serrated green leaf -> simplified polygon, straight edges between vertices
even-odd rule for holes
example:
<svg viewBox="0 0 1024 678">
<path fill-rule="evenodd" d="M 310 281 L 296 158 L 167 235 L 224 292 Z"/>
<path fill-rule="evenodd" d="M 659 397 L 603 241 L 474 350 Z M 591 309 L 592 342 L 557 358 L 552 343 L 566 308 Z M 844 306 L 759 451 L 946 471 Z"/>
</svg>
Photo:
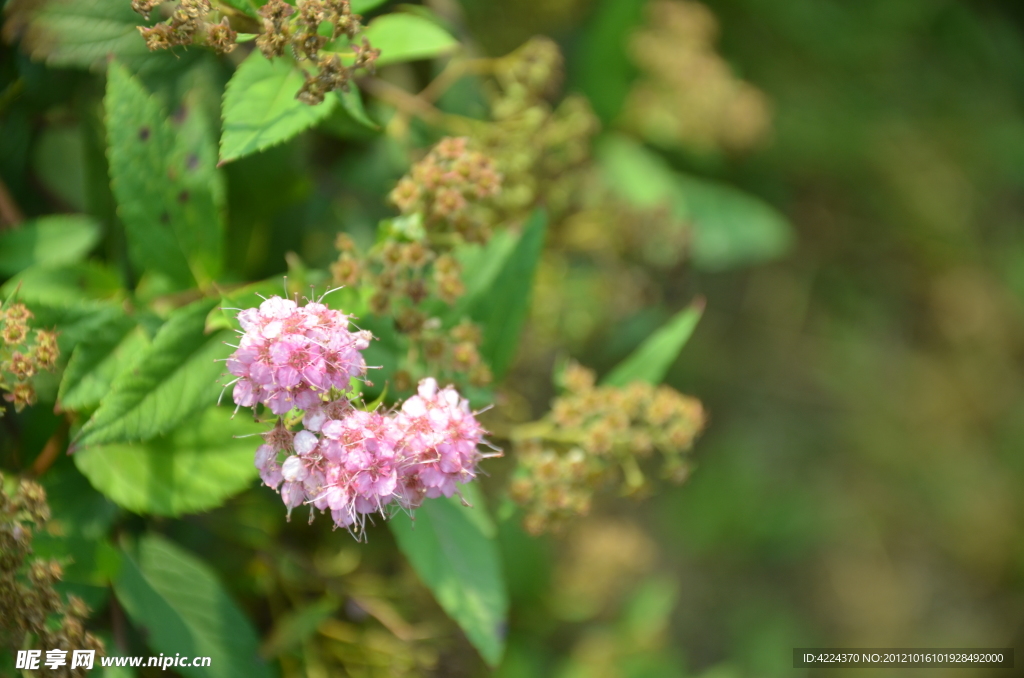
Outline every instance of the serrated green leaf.
<svg viewBox="0 0 1024 678">
<path fill-rule="evenodd" d="M 31 323 L 34 327 L 58 330 L 58 343 L 63 361 L 80 342 L 88 339 L 108 323 L 116 322 L 125 315 L 120 302 L 123 293 L 116 275 L 101 264 L 92 261 L 58 267 L 33 266 L 8 281 L 0 290 L 0 296 L 6 299 L 13 295 L 27 306 L 34 315 Z"/>
<path fill-rule="evenodd" d="M 118 204 L 118 213 L 124 223 L 131 257 L 140 271 L 159 272 L 175 285 L 182 288 L 207 284 L 220 273 L 224 228 L 217 202 L 217 183 L 214 178 L 212 138 L 197 134 L 198 124 L 183 130 L 174 129 L 157 102 L 123 66 L 115 62 L 109 66 L 105 104 L 112 189 Z"/>
<path fill-rule="evenodd" d="M 75 262 L 85 257 L 99 241 L 99 225 L 93 218 L 80 214 L 58 214 L 33 220 L 11 229 L 0 231 L 0 276 L 9 276 L 32 265 L 57 265 Z"/>
<path fill-rule="evenodd" d="M 0 291 L 5 298 L 16 293 L 19 300 L 31 305 L 58 306 L 67 307 L 90 301 L 115 300 L 124 295 L 119 278 L 111 269 L 97 262 L 88 261 L 57 266 L 42 264 L 25 269 L 4 284 Z"/>
<path fill-rule="evenodd" d="M 431 58 L 451 52 L 458 47 L 458 41 L 437 24 L 423 17 L 411 14 L 399 13 L 391 13 L 376 18 L 369 23 L 364 32 L 364 37 L 369 40 L 373 47 L 382 51 L 376 63 L 380 66 L 392 63 Z"/>
<path fill-rule="evenodd" d="M 136 71 L 174 68 L 192 59 L 191 53 L 150 52 L 138 30 L 138 25 L 152 25 L 160 18 L 155 11 L 151 21 L 147 22 L 131 9 L 131 3 L 106 0 L 13 0 L 7 4 L 8 23 L 6 29 L 20 38 L 22 47 L 35 59 L 44 60 L 50 66 L 100 67 L 112 56 L 129 65 Z"/>
<path fill-rule="evenodd" d="M 481 354 L 487 359 L 496 378 L 500 379 L 511 364 L 519 341 L 519 335 L 529 310 L 534 274 L 543 246 L 547 225 L 547 215 L 539 210 L 531 215 L 514 249 L 487 292 L 479 295 L 470 311 L 471 318 L 482 325 L 483 331 Z"/>
<path fill-rule="evenodd" d="M 134 624 L 145 631 L 148 644 L 152 650 L 172 657 L 178 655 L 210 657 L 209 667 L 174 667 L 182 675 L 203 678 L 268 678 L 272 675 L 267 665 L 257 654 L 257 636 L 250 622 L 227 593 L 212 570 L 199 558 L 167 540 L 154 534 L 145 534 L 140 538 L 136 552 L 125 551 L 121 574 L 114 584 L 115 594 Z"/>
<path fill-rule="evenodd" d="M 147 440 L 169 432 L 188 417 L 212 404 L 218 396 L 217 381 L 223 370 L 222 360 L 231 352 L 226 343 L 234 334 L 224 331 L 209 335 L 204 333 L 206 318 L 216 301 L 203 300 L 174 312 L 160 329 L 150 346 L 142 352 L 133 368 L 119 375 L 92 418 L 83 426 L 73 444 L 77 448 L 89 445 Z"/>
<path fill-rule="evenodd" d="M 58 393 L 58 405 L 63 410 L 81 411 L 95 408 L 109 391 L 112 384 L 121 373 L 134 365 L 150 343 L 148 335 L 131 319 L 125 316 L 115 318 L 114 322 L 100 327 L 74 348 L 63 375 Z"/>
<path fill-rule="evenodd" d="M 416 512 L 414 521 L 404 514 L 397 515 L 388 523 L 400 548 L 443 609 L 459 625 L 487 663 L 493 667 L 500 662 L 504 650 L 508 608 L 508 600 L 498 548 L 495 539 L 496 529 L 474 487 L 466 485 L 462 489 L 473 504 L 473 508 L 463 506 L 457 497 L 426 500 Z"/>
<path fill-rule="evenodd" d="M 328 116 L 341 99 L 327 96 L 322 104 L 311 106 L 297 100 L 296 96 L 304 83 L 304 75 L 291 58 L 285 56 L 268 61 L 259 51 L 253 51 L 240 65 L 228 83 L 224 96 L 223 115 L 224 119 L 220 148 L 220 162 L 224 163 L 251 154 L 287 140 L 316 124 Z"/>
<path fill-rule="evenodd" d="M 701 299 L 678 313 L 652 335 L 601 380 L 604 385 L 621 387 L 637 381 L 656 385 L 661 383 L 668 370 L 692 334 L 703 312 L 705 302 Z"/>
<path fill-rule="evenodd" d="M 34 305 L 30 307 L 35 316 L 34 322 L 40 327 L 54 328 L 58 331 L 57 341 L 63 360 L 72 353 L 75 346 L 92 336 L 103 327 L 125 314 L 120 306 L 101 302 L 81 302 L 73 306 L 44 306 Z"/>
<path fill-rule="evenodd" d="M 77 451 L 72 455 L 76 465 L 96 489 L 120 506 L 137 513 L 173 516 L 206 510 L 220 505 L 228 498 L 248 487 L 258 473 L 252 459 L 260 438 L 234 436 L 252 436 L 266 431 L 266 427 L 241 414 L 233 418 L 230 410 L 213 407 L 194 415 L 169 434 L 143 443 L 101 445 Z"/>
</svg>

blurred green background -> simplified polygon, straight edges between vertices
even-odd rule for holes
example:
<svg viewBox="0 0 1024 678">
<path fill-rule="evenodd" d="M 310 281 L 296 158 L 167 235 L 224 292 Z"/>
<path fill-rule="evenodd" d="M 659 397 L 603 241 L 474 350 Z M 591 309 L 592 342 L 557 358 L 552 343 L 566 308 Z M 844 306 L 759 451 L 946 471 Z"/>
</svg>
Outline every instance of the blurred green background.
<svg viewBox="0 0 1024 678">
<path fill-rule="evenodd" d="M 1024 636 L 1024 542 L 1021 537 L 1024 424 L 1022 386 L 1024 271 L 1024 13 L 1019 3 L 934 1 L 713 0 L 705 3 L 720 20 L 721 50 L 736 72 L 766 93 L 774 111 L 774 133 L 768 146 L 739 158 L 695 158 L 683 151 L 666 153 L 676 167 L 720 178 L 766 199 L 786 214 L 797 229 L 797 244 L 781 261 L 719 274 L 676 269 L 653 275 L 662 300 L 679 304 L 695 291 L 708 296 L 708 310 L 668 382 L 703 399 L 712 419 L 697 447 L 698 468 L 686 486 L 668 491 L 621 517 L 656 554 L 633 562 L 665 577 L 648 582 L 678 596 L 675 609 L 666 615 L 661 646 L 697 674 L 711 676 L 798 676 L 785 659 L 793 646 L 887 647 L 1019 646 Z M 602 100 L 602 74 L 589 74 L 593 33 L 609 13 L 629 14 L 629 2 L 477 4 L 480 43 L 510 46 L 533 30 L 549 31 L 569 45 L 569 85 Z M 656 675 L 641 656 L 653 629 L 629 633 L 630 624 L 651 624 L 652 613 L 626 609 L 618 621 L 592 627 L 572 649 L 577 675 Z M 609 367 L 617 336 L 632 320 L 625 312 L 579 343 L 583 362 Z M 591 577 L 601 559 L 580 557 L 565 582 Z M 614 75 L 613 44 L 603 43 L 604 74 Z M 590 523 L 589 530 L 622 529 L 603 514 Z M 604 558 L 626 547 L 609 535 Z M 958 669 L 948 675 L 1003 675 Z M 636 575 L 624 566 L 618 577 L 633 583 Z M 566 305 L 594 309 L 583 297 Z M 861 675 L 837 670 L 818 675 Z"/>
<path fill-rule="evenodd" d="M 604 496 L 592 514 L 555 538 L 531 539 L 506 521 L 502 537 L 513 602 L 508 654 L 499 676 L 606 677 L 864 675 L 856 670 L 804 672 L 790 668 L 793 647 L 1024 647 L 1024 541 L 1021 537 L 1024 427 L 1024 5 L 1007 0 L 707 0 L 718 25 L 717 49 L 737 76 L 762 92 L 770 121 L 762 142 L 736 149 L 652 142 L 661 161 L 681 172 L 732 185 L 774 206 L 793 225 L 793 240 L 781 257 L 721 269 L 579 246 L 606 222 L 560 225 L 543 262 L 526 339 L 502 402 L 538 417 L 548 408 L 552 364 L 567 354 L 599 370 L 608 370 L 671 313 L 701 294 L 708 300 L 704 317 L 668 379 L 671 386 L 702 399 L 711 420 L 696 448 L 697 469 L 683 487 L 662 487 L 643 503 Z M 233 266 L 253 279 L 284 271 L 280 252 L 293 250 L 311 265 L 326 265 L 339 224 L 364 237 L 386 210 L 378 196 L 405 171 L 389 145 L 379 140 L 341 141 L 322 131 L 228 166 Z M 432 606 L 380 528 L 365 547 L 319 525 L 284 524 L 272 493 L 252 490 L 212 513 L 159 526 L 218 568 L 262 630 L 297 597 L 279 593 L 308 575 L 297 552 L 331 576 L 347 577 L 339 595 L 386 595 L 415 590 L 398 608 Z M 629 41 L 644 24 L 644 3 L 632 0 L 437 0 L 433 5 L 481 55 L 504 55 L 538 33 L 557 40 L 566 58 L 564 90 L 586 95 L 607 130 L 629 129 L 622 108 L 642 72 L 630 55 Z M 102 127 L 94 104 L 103 84 L 86 73 L 46 69 L 5 47 L 0 71 L 26 73 L 28 107 L 7 112 L 0 137 L 0 176 L 27 214 L 66 209 L 109 211 L 88 187 L 103 180 Z M 486 672 L 463 640 L 423 659 L 415 652 L 418 633 L 396 622 L 357 640 L 383 657 L 379 675 L 425 672 L 448 677 Z M 428 70 L 403 66 L 382 74 L 398 84 L 427 81 Z M 496 462 L 490 489 L 497 495 L 514 460 Z M 957 669 L 927 675 L 986 676 L 1009 672 Z M 334 674 L 307 656 L 301 666 L 310 676 Z M 473 107 L 456 88 L 442 106 Z M 347 618 L 362 621 L 367 611 L 350 601 Z M 617 227 L 643 231 L 646 222 L 634 219 Z M 873 676 L 905 675 L 880 669 Z"/>
</svg>

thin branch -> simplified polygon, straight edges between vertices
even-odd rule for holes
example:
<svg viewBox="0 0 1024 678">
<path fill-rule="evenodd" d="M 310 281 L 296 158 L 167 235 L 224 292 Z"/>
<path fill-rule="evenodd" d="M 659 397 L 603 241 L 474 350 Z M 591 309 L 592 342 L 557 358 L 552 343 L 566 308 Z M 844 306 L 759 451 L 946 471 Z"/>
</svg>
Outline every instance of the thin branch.
<svg viewBox="0 0 1024 678">
<path fill-rule="evenodd" d="M 54 462 L 58 456 L 61 450 L 65 448 L 69 429 L 69 423 L 67 418 L 62 418 L 60 423 L 57 429 L 46 443 L 31 467 L 31 472 L 33 476 L 37 477 L 43 474 Z"/>
<path fill-rule="evenodd" d="M 3 181 L 0 178 L 0 229 L 10 229 L 17 228 L 24 220 L 24 215 L 18 207 Z"/>
<path fill-rule="evenodd" d="M 449 62 L 438 76 L 423 89 L 418 96 L 422 100 L 433 103 L 463 76 L 471 73 L 475 74 L 488 73 L 493 70 L 493 59 L 454 59 Z"/>
<path fill-rule="evenodd" d="M 359 81 L 360 88 L 380 99 L 395 106 L 399 111 L 407 115 L 412 115 L 420 118 L 429 124 L 439 127 L 444 127 L 447 116 L 441 111 L 428 102 L 398 87 L 377 78 L 366 78 Z"/>
</svg>

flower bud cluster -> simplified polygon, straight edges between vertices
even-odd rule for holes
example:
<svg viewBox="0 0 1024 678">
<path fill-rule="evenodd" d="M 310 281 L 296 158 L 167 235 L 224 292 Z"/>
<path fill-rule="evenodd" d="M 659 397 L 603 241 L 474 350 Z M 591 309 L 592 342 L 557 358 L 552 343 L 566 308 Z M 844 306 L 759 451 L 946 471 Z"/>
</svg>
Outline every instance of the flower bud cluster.
<svg viewBox="0 0 1024 678">
<path fill-rule="evenodd" d="M 515 435 L 519 469 L 510 489 L 511 497 L 526 509 L 525 527 L 532 532 L 538 533 L 558 526 L 572 516 L 588 513 L 593 491 L 613 480 L 626 495 L 644 491 L 646 483 L 639 462 L 658 451 L 662 458 L 662 475 L 674 482 L 683 482 L 689 476 L 689 465 L 684 457 L 705 425 L 706 417 L 701 403 L 668 387 L 635 382 L 625 387 L 595 386 L 594 372 L 573 363 L 563 373 L 564 394 L 555 399 L 549 414 L 539 422 L 523 426 Z"/>
<path fill-rule="evenodd" d="M 381 50 L 374 49 L 365 38 L 359 39 L 362 30 L 361 17 L 352 13 L 349 0 L 304 0 L 294 6 L 282 0 L 271 0 L 258 9 L 263 32 L 256 38 L 256 47 L 269 59 L 283 56 L 288 50 L 300 62 L 309 62 L 313 67 L 312 72 L 305 72 L 305 82 L 295 97 L 310 105 L 320 104 L 329 92 L 348 89 L 350 80 L 359 68 L 371 73 Z M 151 51 L 195 44 L 206 45 L 222 55 L 235 50 L 238 36 L 226 16 L 218 24 L 207 19 L 212 9 L 210 0 L 180 0 L 169 19 L 152 27 L 139 26 L 139 31 Z M 339 53 L 325 50 L 327 44 L 343 37 L 349 41 L 354 59 L 350 66 L 343 64 Z M 163 0 L 132 0 L 132 8 L 146 19 Z M 325 24 L 330 25 L 330 32 L 320 29 Z"/>
<path fill-rule="evenodd" d="M 337 90 L 348 91 L 349 83 L 357 68 L 372 73 L 381 50 L 374 49 L 365 38 L 358 42 L 362 27 L 360 15 L 352 14 L 349 0 L 305 0 L 294 7 L 283 0 L 270 0 L 259 9 L 263 30 L 256 42 L 257 47 L 267 59 L 283 56 L 289 47 L 296 60 L 315 64 L 315 73 L 306 73 L 306 79 L 297 96 L 300 101 L 312 105 L 321 103 L 329 92 Z M 338 53 L 323 50 L 329 43 L 343 37 L 347 38 L 353 51 L 354 61 L 351 66 L 344 66 Z M 325 35 L 321 28 L 325 24 L 330 24 L 330 33 Z"/>
<path fill-rule="evenodd" d="M 623 113 L 624 122 L 651 142 L 668 147 L 686 146 L 701 151 L 742 151 L 755 146 L 764 140 L 770 130 L 771 116 L 767 99 L 760 90 L 734 76 L 728 64 L 715 50 L 718 29 L 716 19 L 706 6 L 690 0 L 657 0 L 647 5 L 647 23 L 630 38 L 630 55 L 643 74 L 629 94 Z"/>
<path fill-rule="evenodd" d="M 498 196 L 502 187 L 502 177 L 496 170 L 490 157 L 469 148 L 469 140 L 465 137 L 448 137 L 443 139 L 420 161 L 413 166 L 411 172 L 400 180 L 389 197 L 404 215 L 421 214 L 429 233 L 455 232 L 470 242 L 485 242 L 489 237 L 493 217 L 483 206 L 483 202 Z"/>
<path fill-rule="evenodd" d="M 568 96 L 555 108 L 547 101 L 561 80 L 562 58 L 556 44 L 548 38 L 538 37 L 532 39 L 510 54 L 495 61 L 494 74 L 497 87 L 489 102 L 493 122 L 476 126 L 473 139 L 481 149 L 493 158 L 504 179 L 504 189 L 496 204 L 506 218 L 517 219 L 539 204 L 543 204 L 555 220 L 573 208 L 580 197 L 592 137 L 598 132 L 599 124 L 586 99 L 579 96 Z"/>
<path fill-rule="evenodd" d="M 492 379 L 489 369 L 479 356 L 480 332 L 470 321 L 445 329 L 436 314 L 436 299 L 453 306 L 465 292 L 460 264 L 451 251 L 461 242 L 485 242 L 496 217 L 488 205 L 500 194 L 502 181 L 489 157 L 470 149 L 467 138 L 442 139 L 398 184 L 390 196 L 403 215 L 382 223 L 382 236 L 368 252 L 360 253 L 349 236 L 341 233 L 336 242 L 340 257 L 330 266 L 334 283 L 345 286 L 367 285 L 374 291 L 369 300 L 369 311 L 376 316 L 393 316 L 396 330 L 410 341 L 410 363 L 395 374 L 395 385 L 401 393 L 411 387 L 414 379 L 410 371 L 455 378 L 464 374 L 474 385 L 485 385 Z"/>
<path fill-rule="evenodd" d="M 478 352 L 481 339 L 479 328 L 467 319 L 446 331 L 438 318 L 428 314 L 424 302 L 438 298 L 451 306 L 464 292 L 459 262 L 449 253 L 441 253 L 427 246 L 425 239 L 406 242 L 395 239 L 384 240 L 366 254 L 360 254 L 347 234 L 339 234 L 335 242 L 341 256 L 330 266 L 335 284 L 345 286 L 368 285 L 376 290 L 369 300 L 369 311 L 377 316 L 393 315 L 396 330 L 411 341 L 414 353 L 428 374 L 453 378 L 465 374 L 473 385 L 487 385 L 491 379 L 490 371 Z M 415 381 L 407 369 L 400 369 L 395 374 L 393 384 L 399 394 L 411 390 Z"/>
<path fill-rule="evenodd" d="M 226 16 L 218 23 L 208 21 L 207 17 L 213 8 L 209 0 L 181 0 L 168 20 L 150 27 L 139 26 L 138 29 L 150 50 L 168 49 L 177 46 L 189 46 L 197 42 L 210 47 L 220 54 L 232 52 L 236 45 L 237 34 L 230 26 Z M 132 0 L 132 9 L 148 20 L 152 11 L 160 4 L 162 0 Z"/>
<path fill-rule="evenodd" d="M 278 415 L 294 408 L 301 409 L 302 430 L 293 433 L 280 418 L 256 452 L 255 462 L 264 483 L 279 492 L 289 513 L 302 503 L 330 513 L 336 526 L 362 533 L 366 516 L 375 513 L 387 516 L 391 507 L 414 509 L 426 498 L 457 495 L 459 485 L 475 478 L 484 432 L 467 403 L 452 386 L 441 389 L 433 377 L 420 381 L 417 393 L 393 412 L 359 410 L 348 397 L 348 379 L 364 374 L 365 364 L 359 352 L 367 347 L 368 336 L 348 331 L 348 317 L 313 301 L 300 308 L 292 302 L 272 296 L 259 307 L 238 313 L 244 333 L 238 349 L 228 360 L 228 370 L 238 377 L 233 396 L 239 406 L 265 405 Z M 299 350 L 312 354 L 296 357 Z"/>
<path fill-rule="evenodd" d="M 102 655 L 105 648 L 100 640 L 84 630 L 83 621 L 89 611 L 85 604 L 75 596 L 69 596 L 66 604 L 53 586 L 62 578 L 62 569 L 57 562 L 30 559 L 33 529 L 42 528 L 51 516 L 44 489 L 33 481 L 21 481 L 15 494 L 8 497 L 3 491 L 3 479 L 0 475 L 0 647 L 11 651 L 22 648 L 28 634 L 33 635 L 36 646 L 93 650 Z M 83 668 L 71 669 L 64 667 L 67 671 L 45 675 L 83 677 L 87 671 Z"/>
<path fill-rule="evenodd" d="M 23 304 L 13 303 L 0 310 L 0 388 L 8 392 L 2 394 L 5 401 L 13 403 L 16 411 L 21 411 L 24 407 L 35 403 L 36 395 L 30 379 L 41 370 L 53 371 L 59 354 L 56 334 L 50 331 L 29 329 L 28 322 L 33 316 Z"/>
<path fill-rule="evenodd" d="M 538 535 L 561 526 L 575 516 L 587 515 L 591 508 L 595 487 L 603 482 L 602 468 L 586 455 L 581 447 L 573 447 L 567 452 L 561 453 L 537 440 L 526 440 L 516 444 L 515 450 L 518 465 L 516 475 L 509 487 L 509 496 L 518 504 L 526 509 L 522 525 L 529 534 Z"/>
<path fill-rule="evenodd" d="M 481 357 L 479 348 L 482 341 L 480 327 L 466 319 L 446 331 L 437 320 L 427 318 L 416 331 L 408 331 L 407 335 L 413 343 L 427 371 L 453 378 L 464 377 L 474 386 L 486 386 L 492 381 L 491 370 Z M 395 372 L 394 383 L 398 393 L 411 389 L 413 377 L 405 369 Z M 424 313 L 411 309 L 397 317 L 398 329 L 404 329 L 403 321 L 411 312 L 425 318 Z"/>
</svg>

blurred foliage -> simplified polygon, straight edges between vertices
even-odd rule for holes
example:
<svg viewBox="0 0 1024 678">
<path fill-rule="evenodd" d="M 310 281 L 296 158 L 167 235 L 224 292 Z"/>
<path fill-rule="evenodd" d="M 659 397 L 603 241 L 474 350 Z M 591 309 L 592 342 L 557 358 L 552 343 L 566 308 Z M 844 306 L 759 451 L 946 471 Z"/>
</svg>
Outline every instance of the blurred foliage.
<svg viewBox="0 0 1024 678">
<path fill-rule="evenodd" d="M 57 372 L 34 377 L 39 404 L 1 418 L 0 465 L 14 474 L 39 475 L 62 533 L 38 535 L 32 546 L 40 557 L 73 559 L 57 589 L 82 598 L 94 612 L 87 626 L 119 655 L 208 649 L 217 671 L 290 676 L 489 675 L 502 677 L 790 676 L 793 646 L 1007 647 L 1024 641 L 1024 586 L 1020 486 L 1024 474 L 1024 163 L 1024 14 L 1014 2 L 938 0 L 839 2 L 735 0 L 447 0 L 415 5 L 353 1 L 381 55 L 379 72 L 313 109 L 291 99 L 302 78 L 244 46 L 221 58 L 199 48 L 148 53 L 127 2 L 5 0 L 0 90 L 0 269 L 3 299 L 15 293 L 33 311 L 33 329 L 59 328 Z M 209 366 L 231 321 L 211 308 L 253 305 L 254 292 L 280 293 L 282 273 L 300 294 L 339 276 L 338 232 L 369 253 L 382 233 L 415 240 L 416 224 L 396 217 L 386 197 L 426 150 L 445 134 L 467 138 L 496 162 L 504 182 L 489 243 L 455 250 L 466 294 L 452 306 L 421 306 L 449 331 L 464 318 L 480 326 L 480 352 L 496 381 L 469 393 L 498 442 L 546 418 L 574 358 L 616 385 L 645 379 L 698 397 L 709 417 L 684 487 L 662 486 L 645 503 L 621 499 L 609 485 L 595 486 L 590 512 L 555 536 L 529 537 L 508 491 L 516 456 L 487 462 L 475 509 L 437 503 L 410 527 L 370 527 L 369 544 L 356 544 L 321 521 L 284 523 L 279 499 L 256 483 L 250 455 L 227 435 L 249 425 L 212 406 L 219 367 L 193 383 L 188 364 Z M 342 290 L 342 300 L 378 338 L 367 361 L 399 365 L 420 339 L 369 313 L 369 296 Z M 389 366 L 366 397 L 401 397 L 401 380 Z M 233 634 L 210 630 L 199 601 L 216 601 Z M 127 141 L 142 125 L 162 150 L 148 157 Z M 144 241 L 164 217 L 185 239 Z M 699 294 L 707 303 L 695 328 L 682 310 Z M 452 547 L 436 529 L 448 521 L 463 541 Z M 155 182 L 146 162 L 178 169 Z M 97 445 L 63 456 L 74 436 Z M 252 3 L 236 3 L 256 27 Z"/>
</svg>

